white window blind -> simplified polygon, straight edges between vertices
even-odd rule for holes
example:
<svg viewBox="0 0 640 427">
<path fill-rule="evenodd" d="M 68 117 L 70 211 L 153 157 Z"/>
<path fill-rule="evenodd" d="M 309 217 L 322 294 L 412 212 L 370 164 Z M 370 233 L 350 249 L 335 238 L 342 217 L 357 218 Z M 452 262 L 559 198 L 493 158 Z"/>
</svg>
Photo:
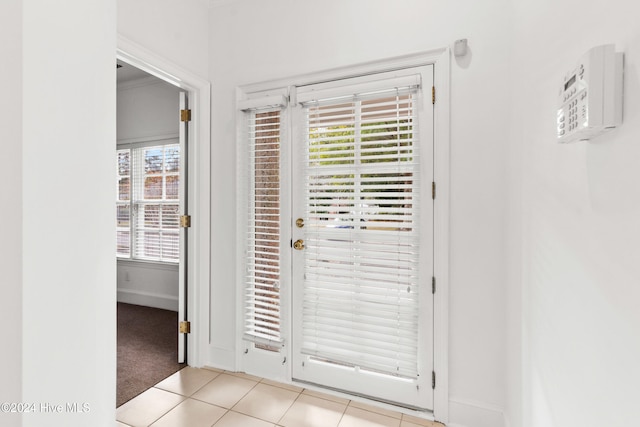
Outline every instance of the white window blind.
<svg viewBox="0 0 640 427">
<path fill-rule="evenodd" d="M 255 342 L 264 349 L 276 349 L 283 344 L 280 329 L 281 232 L 280 228 L 281 214 L 280 198 L 281 174 L 280 154 L 281 134 L 281 107 L 256 110 L 250 109 L 245 111 L 250 171 L 247 235 L 246 240 L 246 271 L 244 291 L 244 333 L 245 339 Z"/>
<path fill-rule="evenodd" d="M 130 257 L 131 251 L 131 190 L 131 151 L 127 149 L 125 150 L 117 150 L 117 198 L 116 203 L 117 249 L 116 254 L 120 257 Z"/>
<path fill-rule="evenodd" d="M 179 189 L 180 167 L 180 144 L 168 144 L 164 145 L 118 150 L 118 173 L 119 185 L 117 206 L 118 236 L 118 256 L 144 260 L 166 262 L 178 262 L 179 258 L 180 212 Z"/>
<path fill-rule="evenodd" d="M 393 85 L 373 91 L 345 96 L 330 92 L 330 98 L 306 95 L 301 100 L 306 117 L 305 202 L 306 215 L 304 284 L 303 297 L 302 353 L 318 360 L 401 377 L 414 378 L 418 375 L 419 251 L 419 236 L 418 187 L 420 183 L 416 108 L 417 84 L 407 86 Z"/>
</svg>

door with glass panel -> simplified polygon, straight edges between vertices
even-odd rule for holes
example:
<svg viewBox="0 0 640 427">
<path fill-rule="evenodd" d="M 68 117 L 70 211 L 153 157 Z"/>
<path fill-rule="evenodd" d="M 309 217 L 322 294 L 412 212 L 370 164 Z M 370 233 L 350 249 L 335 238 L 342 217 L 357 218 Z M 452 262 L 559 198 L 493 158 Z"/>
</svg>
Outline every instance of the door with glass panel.
<svg viewBox="0 0 640 427">
<path fill-rule="evenodd" d="M 433 408 L 432 372 L 433 368 L 433 302 L 431 284 L 433 273 L 433 203 L 431 192 L 433 173 L 433 105 L 431 99 L 433 76 L 432 65 L 418 68 L 295 88 L 294 93 L 292 147 L 292 266 L 293 320 L 292 375 L 294 379 L 406 406 L 427 409 Z"/>
</svg>

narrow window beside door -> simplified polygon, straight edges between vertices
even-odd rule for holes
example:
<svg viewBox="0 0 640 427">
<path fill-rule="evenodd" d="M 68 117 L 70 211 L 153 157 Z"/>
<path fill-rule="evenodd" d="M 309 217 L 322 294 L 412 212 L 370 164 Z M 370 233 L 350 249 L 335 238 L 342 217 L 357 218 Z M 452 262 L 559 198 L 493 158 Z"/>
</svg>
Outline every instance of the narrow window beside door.
<svg viewBox="0 0 640 427">
<path fill-rule="evenodd" d="M 247 128 L 249 136 L 249 151 L 252 176 L 250 182 L 250 201 L 247 243 L 247 273 L 245 283 L 245 338 L 256 343 L 256 347 L 268 350 L 278 350 L 282 341 L 280 333 L 280 222 L 281 218 L 280 195 L 280 110 L 248 112 Z"/>
</svg>

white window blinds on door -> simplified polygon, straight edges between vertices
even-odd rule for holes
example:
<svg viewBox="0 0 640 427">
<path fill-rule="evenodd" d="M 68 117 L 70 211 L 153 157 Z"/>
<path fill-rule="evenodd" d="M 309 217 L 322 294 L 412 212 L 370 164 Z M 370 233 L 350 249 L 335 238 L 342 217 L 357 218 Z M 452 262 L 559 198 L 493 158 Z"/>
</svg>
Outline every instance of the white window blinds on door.
<svg viewBox="0 0 640 427">
<path fill-rule="evenodd" d="M 248 220 L 246 240 L 246 274 L 244 284 L 244 339 L 255 342 L 264 349 L 276 349 L 282 345 L 280 326 L 281 234 L 280 224 L 281 220 L 280 192 L 281 180 L 281 113 L 282 107 L 277 105 L 280 96 L 273 107 L 256 109 L 251 107 L 244 110 L 246 123 L 245 128 L 247 133 L 249 170 L 248 191 L 249 199 L 247 216 Z"/>
<path fill-rule="evenodd" d="M 403 86 L 397 83 L 345 95 L 334 91 L 309 93 L 299 94 L 306 121 L 305 196 L 305 253 L 302 326 L 302 352 L 316 360 L 402 377 L 416 378 L 418 374 L 419 264 L 419 236 L 418 187 L 420 183 L 418 158 L 416 97 L 419 87 L 414 76 Z"/>
</svg>

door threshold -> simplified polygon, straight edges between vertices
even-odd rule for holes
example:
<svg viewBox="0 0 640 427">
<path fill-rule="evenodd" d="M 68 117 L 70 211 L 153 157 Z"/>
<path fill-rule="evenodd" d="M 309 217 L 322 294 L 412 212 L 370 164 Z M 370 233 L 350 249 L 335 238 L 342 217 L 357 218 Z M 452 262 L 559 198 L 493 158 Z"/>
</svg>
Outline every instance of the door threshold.
<svg viewBox="0 0 640 427">
<path fill-rule="evenodd" d="M 398 412 L 430 421 L 435 421 L 434 415 L 432 410 L 426 409 L 404 404 L 400 402 L 396 402 L 384 400 L 371 396 L 347 392 L 343 390 L 326 386 L 311 382 L 292 378 L 291 384 L 299 386 L 309 390 L 329 394 L 333 396 L 350 400 L 387 410 Z"/>
</svg>

